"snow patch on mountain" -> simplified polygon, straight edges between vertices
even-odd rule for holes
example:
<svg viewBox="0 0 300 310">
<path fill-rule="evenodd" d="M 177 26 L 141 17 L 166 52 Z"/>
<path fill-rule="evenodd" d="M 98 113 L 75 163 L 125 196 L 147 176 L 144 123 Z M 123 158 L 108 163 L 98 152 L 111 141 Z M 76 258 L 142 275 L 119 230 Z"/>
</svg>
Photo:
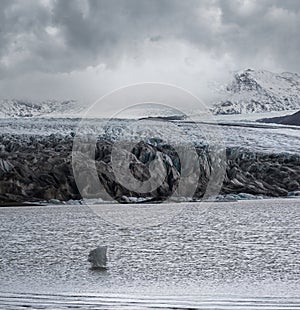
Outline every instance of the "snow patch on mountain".
<svg viewBox="0 0 300 310">
<path fill-rule="evenodd" d="M 227 86 L 221 99 L 218 103 L 214 104 L 211 110 L 215 115 L 230 114 L 236 114 L 259 113 L 275 111 L 295 110 L 300 108 L 300 77 L 297 73 L 284 72 L 279 74 L 270 72 L 265 70 L 254 70 L 248 69 L 236 73 L 232 82 Z"/>
<path fill-rule="evenodd" d="M 81 112 L 82 108 L 77 101 L 71 100 L 57 101 L 59 100 L 49 100 L 37 102 L 27 101 L 29 100 L 9 99 L 2 99 L 0 102 L 0 118 L 9 118 L 32 117 L 54 117 L 65 116 L 65 117 L 74 115 Z"/>
</svg>

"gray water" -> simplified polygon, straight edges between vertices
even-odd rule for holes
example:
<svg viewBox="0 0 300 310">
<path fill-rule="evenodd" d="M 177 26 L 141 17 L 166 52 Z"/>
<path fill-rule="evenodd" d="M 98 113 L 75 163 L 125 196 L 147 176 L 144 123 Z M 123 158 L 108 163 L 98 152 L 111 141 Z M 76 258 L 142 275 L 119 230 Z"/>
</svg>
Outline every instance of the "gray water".
<svg viewBox="0 0 300 310">
<path fill-rule="evenodd" d="M 55 206 L 7 208 L 0 208 L 0 247 L 1 251 L 0 264 L 0 309 L 162 309 L 300 309 L 300 199 L 273 199 L 249 201 L 204 203 L 190 203 L 165 223 L 154 227 L 136 228 L 125 228 L 117 226 L 98 216 L 87 206 Z M 89 251 L 99 245 L 108 245 L 108 271 L 99 271 L 91 270 L 87 258 Z"/>
</svg>

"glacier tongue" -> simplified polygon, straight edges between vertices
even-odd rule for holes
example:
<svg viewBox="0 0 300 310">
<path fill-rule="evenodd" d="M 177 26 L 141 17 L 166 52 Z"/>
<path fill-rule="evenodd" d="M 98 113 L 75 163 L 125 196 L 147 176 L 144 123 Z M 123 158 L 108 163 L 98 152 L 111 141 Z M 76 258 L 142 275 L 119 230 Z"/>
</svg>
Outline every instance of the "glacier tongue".
<svg viewBox="0 0 300 310">
<path fill-rule="evenodd" d="M 214 104 L 211 110 L 215 115 L 226 114 L 238 114 L 257 113 L 273 111 L 279 111 L 300 109 L 300 78 L 299 74 L 286 72 L 279 74 L 274 73 L 264 70 L 256 70 L 246 69 L 235 74 L 232 83 L 227 86 L 223 97 L 218 103 Z"/>
</svg>

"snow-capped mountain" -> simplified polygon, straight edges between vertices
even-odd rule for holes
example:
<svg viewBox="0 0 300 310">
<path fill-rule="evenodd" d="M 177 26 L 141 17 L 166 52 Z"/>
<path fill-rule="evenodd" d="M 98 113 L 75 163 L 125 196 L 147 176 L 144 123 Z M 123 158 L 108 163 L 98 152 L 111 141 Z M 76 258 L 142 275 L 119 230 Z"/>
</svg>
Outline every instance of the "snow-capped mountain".
<svg viewBox="0 0 300 310">
<path fill-rule="evenodd" d="M 256 70 L 247 69 L 235 74 L 232 82 L 227 87 L 222 98 L 218 103 L 214 104 L 211 110 L 215 114 L 234 114 L 257 113 L 273 111 L 295 110 L 300 108 L 300 78 L 299 74 L 286 72 L 278 74 L 264 70 L 254 71 Z"/>
<path fill-rule="evenodd" d="M 25 100 L 11 99 L 4 99 L 0 101 L 0 118 L 12 118 L 27 117 L 58 116 L 64 116 L 73 115 L 80 112 L 82 109 L 77 101 L 71 100 L 57 101 L 59 100 L 51 100 L 36 102 L 29 101 Z"/>
</svg>

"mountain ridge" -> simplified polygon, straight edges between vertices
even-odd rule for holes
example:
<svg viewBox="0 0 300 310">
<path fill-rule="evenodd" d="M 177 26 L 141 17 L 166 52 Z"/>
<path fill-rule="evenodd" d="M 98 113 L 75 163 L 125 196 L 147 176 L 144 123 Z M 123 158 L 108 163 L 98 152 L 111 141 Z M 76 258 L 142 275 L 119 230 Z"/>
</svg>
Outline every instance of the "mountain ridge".
<svg viewBox="0 0 300 310">
<path fill-rule="evenodd" d="M 257 122 L 266 123 L 274 123 L 278 124 L 287 125 L 300 126 L 300 111 L 297 112 L 291 115 L 281 116 L 282 117 L 265 118 L 257 120 Z"/>
<path fill-rule="evenodd" d="M 223 98 L 213 105 L 211 109 L 212 113 L 216 115 L 233 114 L 239 114 L 258 113 L 276 111 L 295 110 L 300 108 L 300 75 L 291 72 L 275 73 L 265 70 L 259 70 L 247 69 L 235 73 L 232 82 L 227 85 L 223 94 Z"/>
<path fill-rule="evenodd" d="M 221 88 L 220 99 L 213 102 L 210 111 L 216 115 L 227 115 L 261 113 L 280 111 L 296 110 L 300 109 L 300 74 L 288 72 L 279 73 L 275 73 L 265 70 L 260 70 L 246 69 L 235 73 L 231 82 Z M 83 111 L 84 107 L 74 100 L 53 100 L 35 101 L 16 99 L 2 99 L 0 102 L 0 118 L 39 117 L 57 117 L 62 116 L 67 117 L 71 117 Z M 153 116 L 151 112 L 145 116 Z"/>
<path fill-rule="evenodd" d="M 2 99 L 0 102 L 0 118 L 18 118 L 23 117 L 27 118 L 34 117 L 69 115 L 75 114 L 81 112 L 82 108 L 77 101 L 71 99 L 65 100 L 55 100 L 33 101 L 17 99 Z"/>
</svg>

